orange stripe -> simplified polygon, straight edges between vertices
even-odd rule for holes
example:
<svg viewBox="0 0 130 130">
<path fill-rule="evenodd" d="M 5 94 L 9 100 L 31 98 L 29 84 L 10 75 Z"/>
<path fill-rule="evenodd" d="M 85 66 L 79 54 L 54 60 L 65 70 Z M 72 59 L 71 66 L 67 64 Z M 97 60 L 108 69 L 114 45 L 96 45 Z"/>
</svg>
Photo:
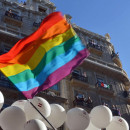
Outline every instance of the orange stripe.
<svg viewBox="0 0 130 130">
<path fill-rule="evenodd" d="M 26 64 L 28 61 L 32 56 L 40 45 L 41 44 L 45 42 L 50 39 L 52 39 L 58 35 L 63 33 L 67 31 L 69 28 L 70 30 L 70 25 L 67 23 L 65 19 L 62 20 L 53 26 L 49 29 L 47 31 L 44 35 L 37 40 L 33 42 L 27 46 L 26 46 L 22 49 L 21 53 L 18 54 L 15 58 L 10 61 L 7 62 L 9 63 L 3 63 L 5 64 L 0 63 L 0 68 L 6 67 L 7 66 L 11 64 Z"/>
</svg>

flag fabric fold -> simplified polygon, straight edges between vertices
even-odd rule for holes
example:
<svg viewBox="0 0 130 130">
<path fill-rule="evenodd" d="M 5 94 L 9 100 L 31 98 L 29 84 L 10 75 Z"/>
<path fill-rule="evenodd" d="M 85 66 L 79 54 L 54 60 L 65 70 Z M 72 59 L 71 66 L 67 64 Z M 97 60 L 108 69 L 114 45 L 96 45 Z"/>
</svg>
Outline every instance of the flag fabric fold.
<svg viewBox="0 0 130 130">
<path fill-rule="evenodd" d="M 19 91 L 21 91 L 26 98 L 32 98 L 39 92 L 49 88 L 57 83 L 65 77 L 70 74 L 73 69 L 83 61 L 89 54 L 89 53 L 85 46 L 81 43 L 80 39 L 76 34 L 71 25 L 67 23 L 66 19 L 64 18 L 60 12 L 55 12 L 53 13 L 52 13 L 44 19 L 40 26 L 38 30 L 29 36 L 17 42 L 11 50 L 7 53 L 0 56 L 0 69 L 3 74 L 14 84 Z"/>
</svg>

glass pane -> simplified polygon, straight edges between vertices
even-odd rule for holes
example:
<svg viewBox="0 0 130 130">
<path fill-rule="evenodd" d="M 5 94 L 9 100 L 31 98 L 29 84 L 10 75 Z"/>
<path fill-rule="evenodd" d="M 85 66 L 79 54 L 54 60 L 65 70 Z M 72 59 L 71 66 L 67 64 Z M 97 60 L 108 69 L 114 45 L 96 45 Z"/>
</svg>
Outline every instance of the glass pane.
<svg viewBox="0 0 130 130">
<path fill-rule="evenodd" d="M 56 85 L 55 85 L 51 87 L 50 88 L 50 89 L 59 91 L 59 88 L 57 83 Z"/>
<path fill-rule="evenodd" d="M 97 78 L 97 80 L 99 83 L 103 82 L 104 84 L 104 80 L 100 78 Z"/>
</svg>

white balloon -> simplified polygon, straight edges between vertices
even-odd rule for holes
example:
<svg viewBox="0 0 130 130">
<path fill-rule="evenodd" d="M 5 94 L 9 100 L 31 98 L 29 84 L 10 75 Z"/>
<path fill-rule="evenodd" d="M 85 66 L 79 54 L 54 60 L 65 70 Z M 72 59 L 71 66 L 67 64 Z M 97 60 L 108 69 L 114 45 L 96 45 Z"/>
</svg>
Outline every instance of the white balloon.
<svg viewBox="0 0 130 130">
<path fill-rule="evenodd" d="M 84 109 L 80 108 L 76 108 L 78 107 L 71 109 L 67 112 L 67 116 L 66 123 L 67 125 L 70 130 L 83 130 L 87 128 L 90 122 L 90 119 L 88 114 Z"/>
<path fill-rule="evenodd" d="M 15 102 L 10 106 L 16 106 L 22 109 L 23 110 L 24 110 L 24 106 L 27 101 L 28 100 L 19 100 Z"/>
<path fill-rule="evenodd" d="M 24 126 L 24 130 L 47 130 L 47 128 L 44 123 L 40 120 L 36 119 L 32 119 L 34 120 L 29 120 Z"/>
<path fill-rule="evenodd" d="M 102 130 L 94 126 L 91 122 L 91 119 L 88 127 L 88 128 L 84 130 Z"/>
<path fill-rule="evenodd" d="M 47 130 L 47 128 L 43 122 L 41 120 L 37 119 L 32 119 L 34 120 L 30 120 L 25 124 L 24 129 L 25 130 Z"/>
<path fill-rule="evenodd" d="M 97 106 L 92 109 L 90 113 L 90 119 L 93 125 L 100 129 L 102 128 L 106 128 L 110 123 L 112 120 L 112 114 L 111 110 L 107 107 L 103 105 L 99 105 L 101 106 Z"/>
<path fill-rule="evenodd" d="M 4 97 L 1 91 L 0 92 L 0 109 L 1 109 L 4 103 Z"/>
<path fill-rule="evenodd" d="M 50 115 L 51 111 L 51 109 L 49 103 L 44 99 L 40 97 L 34 97 L 32 100 L 31 98 L 29 103 L 29 101 L 27 102 L 26 103 L 24 107 L 24 109 L 26 116 L 27 120 L 36 119 L 38 119 L 42 120 L 43 118 L 37 111 L 30 103 L 31 102 L 45 117 L 48 117 Z"/>
<path fill-rule="evenodd" d="M 111 123 L 109 125 L 106 129 L 107 130 L 129 130 L 129 126 L 125 119 L 123 119 L 123 118 L 118 116 L 114 116 Z"/>
<path fill-rule="evenodd" d="M 24 126 L 24 125 L 26 122 L 26 117 L 24 111 L 20 108 L 15 106 L 11 106 L 6 108 L 1 112 L 0 117 L 0 127 L 1 125 L 2 129 L 7 130 L 21 130 Z"/>
<path fill-rule="evenodd" d="M 51 109 L 51 113 L 49 117 L 47 117 L 47 120 L 56 128 L 61 127 L 59 126 L 63 125 L 64 121 L 65 123 L 66 117 L 66 111 L 65 110 L 61 105 L 57 104 L 52 104 L 50 105 Z M 43 121 L 46 125 L 48 128 L 52 128 L 44 119 Z"/>
</svg>

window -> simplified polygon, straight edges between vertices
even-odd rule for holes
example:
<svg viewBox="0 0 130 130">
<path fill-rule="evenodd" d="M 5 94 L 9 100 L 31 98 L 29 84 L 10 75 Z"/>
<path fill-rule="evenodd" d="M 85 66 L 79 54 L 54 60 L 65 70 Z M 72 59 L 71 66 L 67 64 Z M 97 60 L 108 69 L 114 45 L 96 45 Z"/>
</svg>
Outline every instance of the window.
<svg viewBox="0 0 130 130">
<path fill-rule="evenodd" d="M 104 79 L 102 77 L 98 76 L 97 75 L 97 79 L 96 86 L 99 87 L 104 87 Z"/>
<path fill-rule="evenodd" d="M 104 80 L 101 78 L 97 78 L 97 82 L 101 83 L 102 81 L 104 84 Z"/>
<path fill-rule="evenodd" d="M 81 71 L 80 73 L 80 70 L 76 69 L 78 70 L 73 70 L 73 73 L 80 75 Z"/>
<path fill-rule="evenodd" d="M 49 88 L 53 90 L 59 91 L 59 86 L 60 85 L 56 84 L 53 86 Z"/>
<path fill-rule="evenodd" d="M 39 6 L 38 11 L 39 9 L 39 12 L 45 13 L 47 9 L 43 8 L 44 7 Z"/>
<path fill-rule="evenodd" d="M 14 10 L 10 9 L 9 10 L 5 12 L 5 16 L 7 16 L 16 20 L 21 21 L 22 21 L 22 17 L 18 15 L 18 12 Z M 8 19 L 7 18 L 7 20 L 8 20 Z"/>
</svg>

